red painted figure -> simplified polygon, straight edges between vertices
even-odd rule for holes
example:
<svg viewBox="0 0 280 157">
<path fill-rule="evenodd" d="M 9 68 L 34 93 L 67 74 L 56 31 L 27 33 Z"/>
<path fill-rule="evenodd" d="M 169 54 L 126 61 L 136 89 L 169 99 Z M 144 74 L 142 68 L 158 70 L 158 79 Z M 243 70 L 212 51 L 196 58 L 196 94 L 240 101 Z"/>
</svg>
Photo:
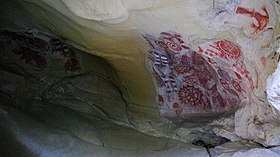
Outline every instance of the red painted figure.
<svg viewBox="0 0 280 157">
<path fill-rule="evenodd" d="M 161 77 L 156 71 L 154 68 L 153 69 L 152 73 L 155 79 L 158 86 L 160 87 L 164 86 L 164 82 Z"/>
<path fill-rule="evenodd" d="M 22 47 L 21 46 L 20 50 L 14 50 L 14 53 L 20 55 L 21 55 L 20 60 L 25 60 L 26 65 L 27 64 L 34 65 L 34 61 L 35 63 L 35 65 L 40 68 L 43 68 L 47 66 L 47 62 L 45 58 L 39 55 L 39 52 L 37 51 L 32 50 L 28 48 Z"/>
<path fill-rule="evenodd" d="M 243 90 L 240 84 L 243 77 L 249 76 L 249 75 L 243 62 L 241 47 L 232 41 L 226 40 L 219 40 L 203 45 L 198 46 L 197 52 L 189 48 L 184 49 L 183 47 L 185 43 L 180 35 L 166 32 L 161 32 L 159 39 L 151 36 L 144 36 L 147 41 L 151 44 L 151 49 L 149 50 L 148 63 L 157 91 L 157 100 L 162 115 L 167 117 L 174 116 L 184 117 L 187 113 L 200 113 L 223 112 L 235 107 L 243 96 Z M 224 63 L 235 64 L 235 66 L 231 69 Z"/>
<path fill-rule="evenodd" d="M 260 13 L 255 11 L 255 9 L 248 9 L 241 7 L 237 7 L 236 12 L 238 14 L 242 14 L 247 15 L 256 19 L 258 23 L 257 25 L 254 23 L 251 24 L 251 26 L 255 31 L 254 30 L 253 34 L 255 33 L 256 34 L 263 30 L 264 30 L 264 29 L 267 25 L 269 21 L 269 16 L 268 12 L 266 8 L 266 6 L 262 6 L 262 10 L 263 10 L 265 14 L 264 15 Z"/>
<path fill-rule="evenodd" d="M 72 57 L 68 59 L 64 65 L 66 71 L 73 71 L 71 72 L 77 71 L 81 69 L 80 66 L 79 61 L 74 57 Z"/>
</svg>

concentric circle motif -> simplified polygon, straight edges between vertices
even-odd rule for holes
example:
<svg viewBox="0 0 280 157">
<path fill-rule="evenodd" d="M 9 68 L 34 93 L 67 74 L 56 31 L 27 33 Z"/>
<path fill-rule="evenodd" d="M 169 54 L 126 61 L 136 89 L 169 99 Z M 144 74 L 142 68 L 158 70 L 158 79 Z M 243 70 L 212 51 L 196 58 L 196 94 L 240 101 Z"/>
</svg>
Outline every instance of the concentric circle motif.
<svg viewBox="0 0 280 157">
<path fill-rule="evenodd" d="M 223 41 L 218 42 L 218 45 L 220 49 L 221 49 L 223 53 L 225 53 L 228 57 L 236 59 L 240 57 L 241 53 L 241 51 L 239 47 L 240 46 L 238 46 L 235 44 L 227 40 L 223 40 Z"/>
<path fill-rule="evenodd" d="M 184 118 L 185 115 L 189 113 L 193 114 L 218 113 L 227 111 L 237 105 L 244 96 L 242 87 L 240 84 L 243 78 L 241 77 L 248 75 L 245 70 L 247 69 L 241 66 L 243 61 L 241 47 L 235 43 L 224 39 L 206 43 L 199 46 L 198 52 L 186 46 L 181 36 L 173 33 L 162 32 L 158 38 L 147 36 L 146 40 L 150 43 L 152 43 L 150 51 L 158 53 L 149 53 L 148 67 L 152 75 L 155 85 L 157 93 L 156 101 L 163 116 L 168 117 Z M 162 62 L 166 64 L 166 66 L 156 66 Z M 229 68 L 228 65 L 232 65 L 233 69 Z M 233 71 L 235 68 L 237 72 Z"/>
</svg>

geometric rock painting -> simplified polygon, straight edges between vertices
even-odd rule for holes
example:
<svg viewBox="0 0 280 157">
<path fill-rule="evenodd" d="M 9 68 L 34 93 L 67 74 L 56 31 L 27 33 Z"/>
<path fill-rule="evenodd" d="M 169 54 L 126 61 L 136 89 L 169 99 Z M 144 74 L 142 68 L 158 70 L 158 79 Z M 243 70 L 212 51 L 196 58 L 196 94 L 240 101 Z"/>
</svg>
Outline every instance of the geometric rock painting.
<svg viewBox="0 0 280 157">
<path fill-rule="evenodd" d="M 63 62 L 61 67 L 56 67 L 59 69 L 64 69 L 65 72 L 77 72 L 81 70 L 81 65 L 74 52 L 69 50 L 69 48 L 67 44 L 63 42 L 63 40 L 56 37 L 47 33 L 41 32 L 34 30 L 23 31 L 9 30 L 1 30 L 1 37 L 1 51 L 2 55 L 1 60 L 2 63 L 7 63 L 7 65 L 13 61 L 26 69 L 32 70 L 41 71 L 45 69 L 51 65 L 51 63 L 58 60 Z M 2 60 L 6 58 L 6 61 Z"/>
<path fill-rule="evenodd" d="M 238 14 L 250 17 L 255 19 L 256 22 L 255 23 L 251 23 L 251 28 L 255 30 L 254 31 L 252 34 L 257 34 L 262 31 L 267 27 L 269 20 L 269 15 L 265 5 L 264 4 L 261 8 L 261 11 L 263 12 L 258 12 L 254 10 L 256 9 L 250 9 L 239 6 L 238 6 L 236 10 L 236 14 Z"/>
<path fill-rule="evenodd" d="M 205 18 L 203 19 L 209 22 L 208 28 L 212 29 L 223 30 L 227 27 L 224 26 L 229 26 L 228 29 L 237 28 L 241 29 L 246 35 L 252 38 L 256 38 L 258 35 L 267 30 L 275 27 L 276 23 L 273 17 L 270 17 L 269 12 L 273 13 L 274 7 L 278 5 L 279 1 L 275 1 L 275 6 L 271 5 L 273 1 L 269 1 L 257 0 L 254 4 L 250 6 L 249 3 L 252 4 L 250 0 L 213 0 L 213 8 L 201 12 L 201 16 Z"/>
<path fill-rule="evenodd" d="M 188 116 L 196 114 L 201 114 L 222 113 L 236 109 L 240 104 L 241 100 L 247 98 L 247 93 L 249 88 L 254 88 L 253 81 L 243 61 L 242 51 L 236 43 L 228 40 L 219 40 L 199 45 L 198 47 L 192 48 L 186 44 L 181 35 L 170 32 L 162 32 L 157 38 L 150 35 L 144 35 L 143 37 L 149 42 L 150 46 L 147 59 L 147 66 L 153 78 L 157 94 L 156 99 L 159 106 L 160 114 L 166 118 L 179 121 Z"/>
</svg>

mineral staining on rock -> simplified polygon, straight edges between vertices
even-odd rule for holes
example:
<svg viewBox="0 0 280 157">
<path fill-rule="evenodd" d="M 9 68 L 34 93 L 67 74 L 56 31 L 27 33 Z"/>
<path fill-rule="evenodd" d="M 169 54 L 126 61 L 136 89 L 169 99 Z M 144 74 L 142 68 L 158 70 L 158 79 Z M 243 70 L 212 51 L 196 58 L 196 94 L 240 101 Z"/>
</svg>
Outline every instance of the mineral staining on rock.
<svg viewBox="0 0 280 157">
<path fill-rule="evenodd" d="M 227 112 L 237 108 L 242 100 L 247 98 L 247 93 L 250 88 L 249 85 L 253 88 L 253 81 L 244 63 L 241 49 L 237 44 L 232 41 L 226 40 L 219 40 L 199 45 L 195 49 L 190 47 L 184 40 L 182 36 L 176 33 L 168 32 L 162 32 L 157 38 L 150 35 L 144 35 L 144 38 L 149 42 L 151 49 L 149 50 L 147 62 L 148 67 L 154 79 L 157 95 L 157 100 L 161 115 L 169 119 L 175 119 L 179 121 L 193 114 L 202 114 Z"/>
</svg>

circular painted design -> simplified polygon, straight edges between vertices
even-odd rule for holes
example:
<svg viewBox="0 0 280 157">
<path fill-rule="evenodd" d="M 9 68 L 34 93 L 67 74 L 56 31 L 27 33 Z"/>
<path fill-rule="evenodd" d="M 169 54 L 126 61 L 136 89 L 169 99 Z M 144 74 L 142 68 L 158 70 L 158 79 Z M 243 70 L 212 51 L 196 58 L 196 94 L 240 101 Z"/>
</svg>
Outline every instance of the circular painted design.
<svg viewBox="0 0 280 157">
<path fill-rule="evenodd" d="M 194 106 L 201 104 L 202 98 L 202 94 L 200 90 L 199 89 L 192 86 L 184 86 L 180 89 L 179 94 L 179 100 L 180 100 L 182 104 Z"/>
<path fill-rule="evenodd" d="M 239 47 L 240 46 L 238 46 L 235 44 L 227 40 L 225 40 L 218 42 L 218 44 L 219 47 L 222 51 L 224 53 L 231 58 L 235 58 L 236 59 L 240 57 L 241 51 Z"/>
<path fill-rule="evenodd" d="M 239 91 L 243 91 L 239 83 L 243 82 L 241 76 L 226 65 L 234 65 L 238 66 L 236 58 L 240 63 L 243 59 L 241 50 L 239 46 L 233 42 L 225 40 L 220 40 L 199 46 L 199 53 L 188 47 L 183 47 L 185 41 L 181 40 L 181 36 L 176 36 L 172 33 L 163 33 L 157 38 L 152 37 L 146 39 L 150 42 L 155 42 L 149 51 L 154 51 L 158 53 L 154 57 L 150 57 L 147 64 L 152 74 L 156 89 L 159 96 L 156 100 L 160 107 L 162 113 L 168 113 L 173 116 L 185 116 L 189 113 L 195 114 L 217 112 L 223 112 L 233 108 L 245 96 Z M 168 60 L 168 65 L 166 62 L 166 66 L 157 66 L 161 60 Z M 175 114 L 180 110 L 180 114 Z M 234 67 L 238 72 L 238 68 Z"/>
<path fill-rule="evenodd" d="M 33 37 L 27 37 L 26 39 L 25 37 L 25 42 L 29 47 L 39 50 L 44 51 L 48 51 L 49 49 L 49 44 L 45 41 L 39 38 Z"/>
</svg>

